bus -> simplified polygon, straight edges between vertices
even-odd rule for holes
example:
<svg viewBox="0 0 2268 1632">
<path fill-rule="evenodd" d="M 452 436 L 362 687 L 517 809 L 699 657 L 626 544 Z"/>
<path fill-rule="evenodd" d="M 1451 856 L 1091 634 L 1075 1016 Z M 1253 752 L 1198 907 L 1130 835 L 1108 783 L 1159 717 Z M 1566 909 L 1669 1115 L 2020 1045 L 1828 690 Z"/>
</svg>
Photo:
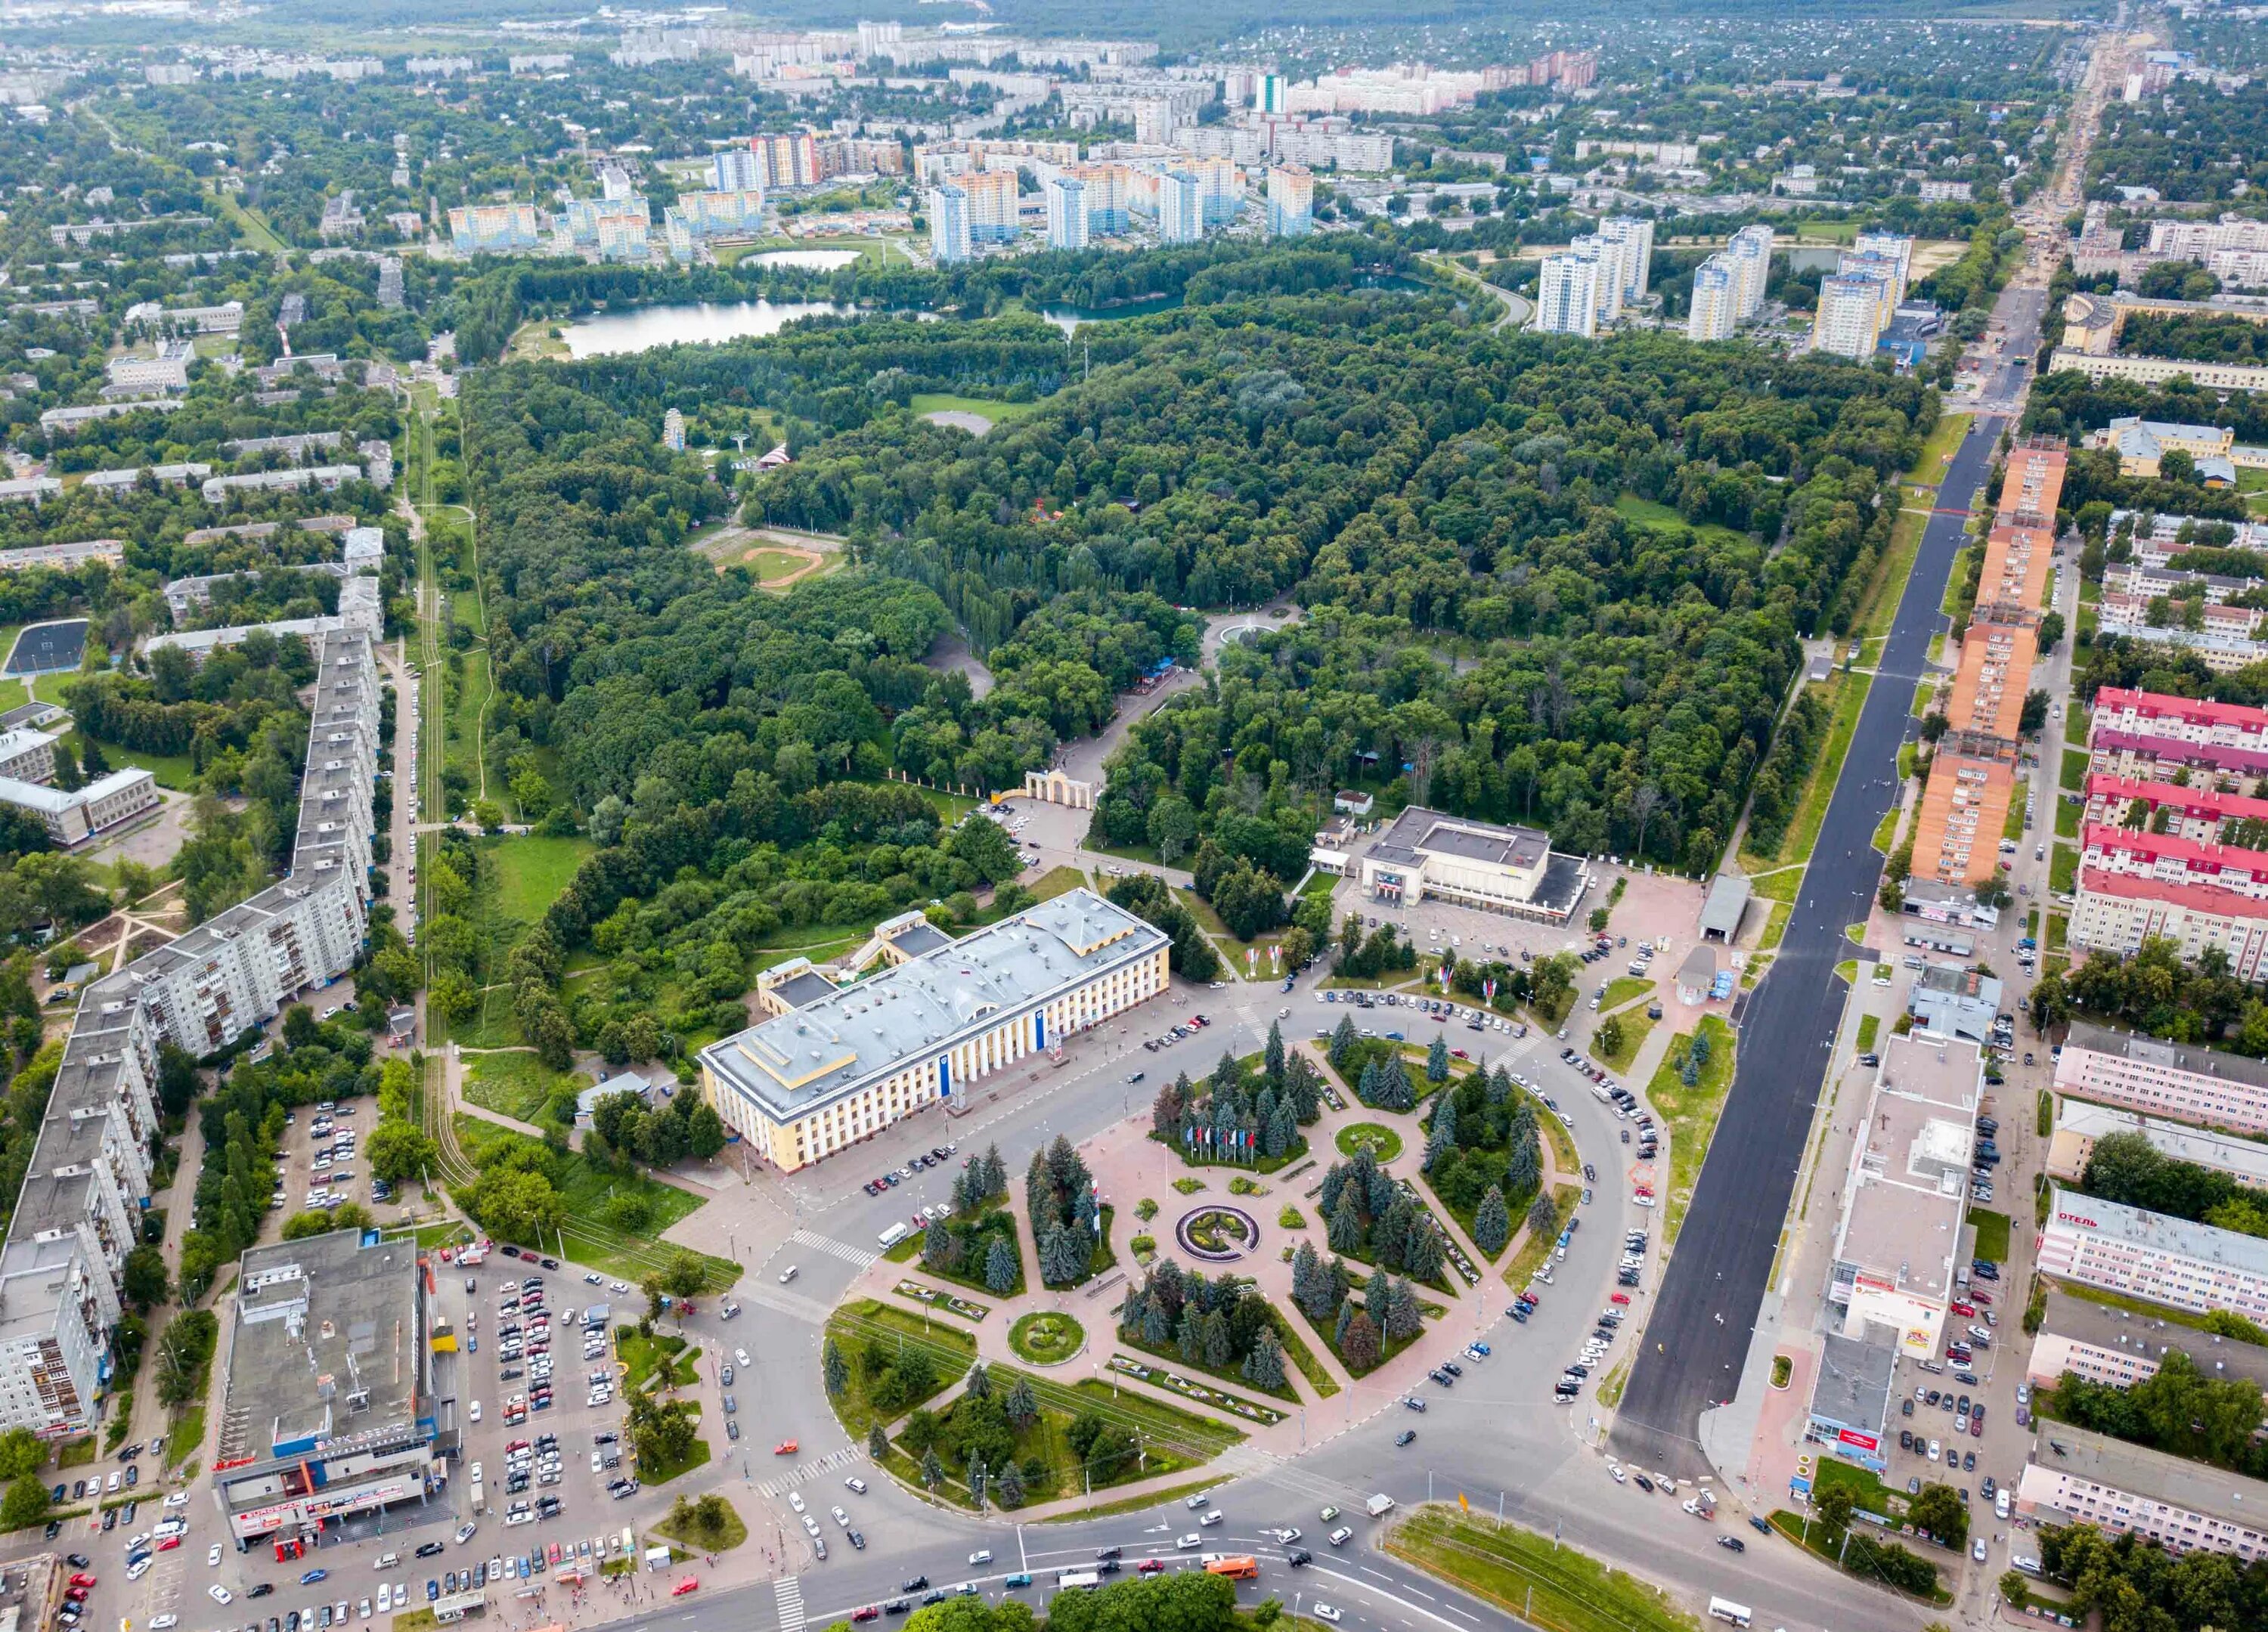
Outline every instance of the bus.
<svg viewBox="0 0 2268 1632">
<path fill-rule="evenodd" d="M 1751 1612 L 1749 1607 L 1719 1597 L 1712 1597 L 1707 1611 L 1711 1616 L 1737 1628 L 1749 1628 L 1751 1622 Z"/>
<path fill-rule="evenodd" d="M 1248 1555 L 1211 1558 L 1205 1565 L 1207 1573 L 1238 1580 L 1256 1579 L 1259 1572 L 1256 1559 Z"/>
<path fill-rule="evenodd" d="M 1100 1586 L 1101 1580 L 1101 1573 L 1092 1569 L 1072 1569 L 1059 1571 L 1056 1585 L 1059 1591 L 1072 1588 L 1095 1588 Z"/>
<path fill-rule="evenodd" d="M 905 1239 L 911 1233 L 909 1226 L 902 1221 L 892 1224 L 879 1234 L 878 1240 L 880 1246 L 886 1252 Z"/>
</svg>

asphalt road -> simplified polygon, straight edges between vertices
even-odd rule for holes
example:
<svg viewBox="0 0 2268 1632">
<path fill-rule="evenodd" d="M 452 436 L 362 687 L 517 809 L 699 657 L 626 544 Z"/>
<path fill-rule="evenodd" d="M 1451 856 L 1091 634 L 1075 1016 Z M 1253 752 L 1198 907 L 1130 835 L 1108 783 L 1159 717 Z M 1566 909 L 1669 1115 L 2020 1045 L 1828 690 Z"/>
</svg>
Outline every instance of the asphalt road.
<svg viewBox="0 0 2268 1632">
<path fill-rule="evenodd" d="M 1702 1172 L 1612 1435 L 1615 1447 L 1634 1463 L 1694 1477 L 1709 1468 L 1697 1434 L 1702 1411 L 1734 1397 L 1769 1277 L 1842 1010 L 1843 991 L 1833 967 L 1853 952 L 1845 927 L 1865 919 L 1884 863 L 1871 836 L 1896 795 L 1895 758 L 1911 725 L 1911 707 L 1932 636 L 1946 626 L 1941 602 L 1970 501 L 1984 481 L 2004 420 L 1983 417 L 1957 451 L 1941 486 L 1826 816 L 1778 956 L 1746 1009 L 1734 1082 Z M 2010 330 L 2009 355 L 2028 357 L 2036 350 L 2042 290 L 2011 288 L 2000 306 Z M 2027 370 L 2003 369 L 1980 395 L 1984 401 L 2021 400 Z"/>
</svg>

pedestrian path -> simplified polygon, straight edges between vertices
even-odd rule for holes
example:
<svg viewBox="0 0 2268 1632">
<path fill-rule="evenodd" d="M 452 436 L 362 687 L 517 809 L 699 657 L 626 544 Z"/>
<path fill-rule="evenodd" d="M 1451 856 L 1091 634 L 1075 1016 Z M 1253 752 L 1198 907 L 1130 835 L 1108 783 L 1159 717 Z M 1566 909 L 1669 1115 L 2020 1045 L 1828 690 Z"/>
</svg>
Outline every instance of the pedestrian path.
<svg viewBox="0 0 2268 1632">
<path fill-rule="evenodd" d="M 788 1576 L 775 1581 L 774 1589 L 780 1632 L 804 1632 L 806 1617 L 799 1577 Z"/>
<path fill-rule="evenodd" d="M 788 1238 L 794 1244 L 807 1247 L 863 1269 L 870 1267 L 879 1261 L 879 1253 L 827 1238 L 799 1228 Z"/>
<path fill-rule="evenodd" d="M 809 1480 L 860 1459 L 861 1453 L 858 1448 L 847 1443 L 828 1455 L 802 1463 L 784 1474 L 761 1483 L 757 1487 L 760 1495 L 767 1498 L 776 1497 Z"/>
</svg>

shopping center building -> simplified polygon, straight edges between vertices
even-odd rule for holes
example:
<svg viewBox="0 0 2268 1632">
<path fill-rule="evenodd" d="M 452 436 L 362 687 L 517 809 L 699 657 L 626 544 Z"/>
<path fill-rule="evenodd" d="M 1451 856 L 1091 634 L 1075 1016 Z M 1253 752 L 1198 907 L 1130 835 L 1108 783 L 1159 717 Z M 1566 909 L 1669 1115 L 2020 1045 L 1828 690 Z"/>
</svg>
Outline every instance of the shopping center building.
<svg viewBox="0 0 2268 1632">
<path fill-rule="evenodd" d="M 1489 911 L 1563 924 L 1572 917 L 1588 883 L 1588 870 L 1581 858 L 1552 852 L 1548 833 L 1454 817 L 1418 806 L 1405 808 L 1362 856 L 1360 874 L 1363 893 L 1395 906 L 1430 898 Z"/>
</svg>

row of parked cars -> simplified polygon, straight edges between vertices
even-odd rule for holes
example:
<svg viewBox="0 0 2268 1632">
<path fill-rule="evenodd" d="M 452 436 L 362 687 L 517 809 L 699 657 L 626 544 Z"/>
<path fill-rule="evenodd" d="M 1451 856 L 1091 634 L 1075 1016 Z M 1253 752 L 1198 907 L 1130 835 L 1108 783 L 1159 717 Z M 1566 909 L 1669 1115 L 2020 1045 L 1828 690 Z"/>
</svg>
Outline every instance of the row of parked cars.
<svg viewBox="0 0 2268 1632">
<path fill-rule="evenodd" d="M 1159 1038 L 1145 1040 L 1143 1046 L 1145 1051 L 1154 1053 L 1188 1037 L 1191 1037 L 1211 1023 L 1203 1014 L 1193 1014 L 1189 1020 L 1172 1026 L 1167 1033 Z"/>
<path fill-rule="evenodd" d="M 911 1179 L 916 1173 L 943 1164 L 957 1151 L 957 1143 L 947 1143 L 924 1155 L 917 1155 L 905 1165 L 865 1182 L 861 1187 L 869 1196 L 877 1195 Z"/>
</svg>

